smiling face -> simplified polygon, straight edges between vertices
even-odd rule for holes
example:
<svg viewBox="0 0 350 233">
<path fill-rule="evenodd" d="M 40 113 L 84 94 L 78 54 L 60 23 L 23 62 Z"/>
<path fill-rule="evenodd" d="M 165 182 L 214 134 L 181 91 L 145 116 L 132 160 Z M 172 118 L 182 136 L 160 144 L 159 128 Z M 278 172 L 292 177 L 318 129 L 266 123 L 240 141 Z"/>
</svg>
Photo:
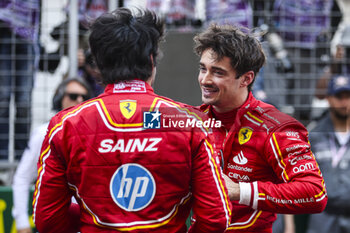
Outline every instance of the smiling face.
<svg viewBox="0 0 350 233">
<path fill-rule="evenodd" d="M 202 100 L 204 104 L 211 105 L 219 112 L 227 112 L 242 105 L 245 101 L 247 99 L 248 93 L 247 85 L 253 80 L 250 75 L 254 76 L 253 72 L 246 73 L 237 78 L 237 72 L 232 67 L 230 63 L 230 58 L 224 56 L 221 60 L 217 60 L 215 54 L 211 49 L 207 49 L 201 55 L 198 80 L 202 93 Z"/>
</svg>

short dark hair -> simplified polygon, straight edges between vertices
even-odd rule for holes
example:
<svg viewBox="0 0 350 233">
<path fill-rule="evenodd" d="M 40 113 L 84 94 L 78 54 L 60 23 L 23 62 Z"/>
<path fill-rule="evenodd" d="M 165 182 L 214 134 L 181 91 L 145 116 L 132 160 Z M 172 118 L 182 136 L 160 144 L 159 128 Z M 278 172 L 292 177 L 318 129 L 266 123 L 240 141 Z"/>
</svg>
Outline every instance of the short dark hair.
<svg viewBox="0 0 350 233">
<path fill-rule="evenodd" d="M 102 76 L 102 83 L 106 84 L 110 84 L 125 80 L 140 79 L 146 81 L 152 74 L 153 64 L 155 67 L 158 54 L 159 42 L 163 40 L 164 32 L 164 20 L 157 16 L 154 12 L 147 10 L 136 9 L 134 15 L 131 10 L 126 8 L 119 8 L 112 12 L 104 14 L 95 20 L 90 27 L 91 32 L 89 39 L 91 50 L 93 56 Z"/>
<path fill-rule="evenodd" d="M 260 42 L 256 37 L 248 33 L 243 32 L 240 28 L 230 25 L 223 25 L 211 24 L 206 30 L 194 37 L 195 47 L 194 45 L 194 50 L 197 55 L 201 56 L 204 51 L 208 49 L 212 49 L 217 57 L 215 59 L 220 60 L 224 57 L 229 57 L 231 62 L 231 66 L 237 71 L 237 78 L 245 73 L 249 71 L 253 71 L 255 77 L 265 62 L 266 58 Z M 248 87 L 249 92 L 255 79 L 254 78 L 253 82 Z"/>
</svg>

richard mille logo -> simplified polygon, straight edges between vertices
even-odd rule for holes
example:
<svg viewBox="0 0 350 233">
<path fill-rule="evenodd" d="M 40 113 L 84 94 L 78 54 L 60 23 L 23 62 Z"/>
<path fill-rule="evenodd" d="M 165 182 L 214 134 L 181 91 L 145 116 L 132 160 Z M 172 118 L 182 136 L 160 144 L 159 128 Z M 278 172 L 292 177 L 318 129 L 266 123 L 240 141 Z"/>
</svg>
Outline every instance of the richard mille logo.
<svg viewBox="0 0 350 233">
<path fill-rule="evenodd" d="M 237 164 L 242 165 L 246 164 L 248 161 L 246 157 L 244 156 L 242 151 L 239 151 L 241 152 L 237 155 L 233 157 L 233 161 Z"/>
</svg>

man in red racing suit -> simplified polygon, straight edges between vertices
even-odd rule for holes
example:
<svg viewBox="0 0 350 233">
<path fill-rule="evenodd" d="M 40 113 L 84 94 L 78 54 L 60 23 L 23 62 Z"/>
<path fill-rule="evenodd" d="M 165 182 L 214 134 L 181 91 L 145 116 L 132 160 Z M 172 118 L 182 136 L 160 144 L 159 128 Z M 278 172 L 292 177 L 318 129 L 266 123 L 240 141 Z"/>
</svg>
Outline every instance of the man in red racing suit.
<svg viewBox="0 0 350 233">
<path fill-rule="evenodd" d="M 216 140 L 223 142 L 223 148 L 224 174 L 240 185 L 240 199 L 232 202 L 233 206 L 231 225 L 227 229 L 235 232 L 265 232 L 265 229 L 270 229 L 276 217 L 274 213 L 299 214 L 320 212 L 324 207 L 327 200 L 322 176 L 310 148 L 306 129 L 295 119 L 279 111 L 272 106 L 257 100 L 250 93 L 247 101 L 238 109 L 234 125 L 228 131 L 224 127 L 216 131 Z M 212 106 L 204 105 L 200 108 L 213 118 Z"/>
<path fill-rule="evenodd" d="M 202 91 L 202 99 L 204 103 L 201 107 L 202 111 L 207 113 L 210 117 L 222 121 L 224 127 L 215 132 L 218 146 L 222 141 L 223 166 L 224 172 L 227 176 L 226 183 L 233 206 L 231 223 L 226 232 L 272 232 L 272 225 L 276 218 L 275 213 L 290 214 L 315 213 L 323 211 L 327 202 L 327 196 L 324 181 L 308 141 L 308 132 L 302 124 L 293 118 L 279 111 L 275 107 L 255 99 L 250 90 L 256 74 L 264 63 L 265 57 L 260 45 L 256 38 L 242 32 L 235 27 L 226 25 L 222 26 L 211 25 L 208 29 L 195 37 L 195 49 L 200 58 L 200 68 L 198 80 Z"/>
<path fill-rule="evenodd" d="M 155 94 L 150 84 L 154 81 L 155 69 L 152 63 L 152 57 L 156 58 L 158 42 L 163 34 L 163 24 L 151 11 L 142 11 L 134 17 L 129 9 L 120 8 L 115 11 L 104 15 L 97 19 L 93 25 L 90 40 L 92 50 L 107 85 L 104 93 L 97 97 L 72 108 L 59 112 L 50 122 L 38 164 L 38 178 L 33 203 L 35 224 L 41 233 L 96 232 L 187 232 L 186 221 L 192 208 L 198 219 L 192 227 L 193 232 L 224 232 L 230 222 L 231 214 L 231 206 L 219 162 L 215 157 L 207 129 L 196 123 L 202 121 L 200 113 L 186 106 Z M 152 77 L 144 75 L 141 79 L 117 80 L 124 75 L 125 69 L 113 78 L 114 83 L 109 83 L 104 73 L 109 64 L 99 64 L 104 56 L 115 62 L 122 60 L 114 69 L 119 69 L 125 63 L 130 67 L 141 70 L 137 59 L 145 59 L 149 62 L 146 71 L 151 70 Z M 139 39 L 137 45 L 130 49 L 127 45 L 135 42 L 135 35 L 152 37 L 148 40 Z M 189 119 L 193 127 L 181 128 L 181 124 L 175 126 L 174 120 L 185 122 Z M 114 55 L 118 52 L 139 53 L 139 56 L 121 57 Z M 70 203 L 72 195 L 77 200 L 79 207 Z M 155 47 L 150 54 L 144 53 L 145 48 L 151 48 Z M 166 129 L 163 119 L 168 119 Z M 139 28 L 136 35 L 133 28 Z"/>
</svg>

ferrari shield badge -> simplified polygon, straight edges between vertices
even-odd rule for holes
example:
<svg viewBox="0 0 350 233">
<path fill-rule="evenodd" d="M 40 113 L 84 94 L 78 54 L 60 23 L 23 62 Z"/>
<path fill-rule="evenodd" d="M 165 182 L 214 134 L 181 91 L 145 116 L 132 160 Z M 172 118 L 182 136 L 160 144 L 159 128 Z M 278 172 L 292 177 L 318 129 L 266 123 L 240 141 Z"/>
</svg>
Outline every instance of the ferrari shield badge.
<svg viewBox="0 0 350 233">
<path fill-rule="evenodd" d="M 134 114 L 136 111 L 137 105 L 136 100 L 121 100 L 120 103 L 120 109 L 122 114 L 126 119 L 130 119 Z"/>
<path fill-rule="evenodd" d="M 241 145 L 249 141 L 252 135 L 252 131 L 253 132 L 250 128 L 244 127 L 240 129 L 238 136 L 239 144 Z"/>
</svg>

